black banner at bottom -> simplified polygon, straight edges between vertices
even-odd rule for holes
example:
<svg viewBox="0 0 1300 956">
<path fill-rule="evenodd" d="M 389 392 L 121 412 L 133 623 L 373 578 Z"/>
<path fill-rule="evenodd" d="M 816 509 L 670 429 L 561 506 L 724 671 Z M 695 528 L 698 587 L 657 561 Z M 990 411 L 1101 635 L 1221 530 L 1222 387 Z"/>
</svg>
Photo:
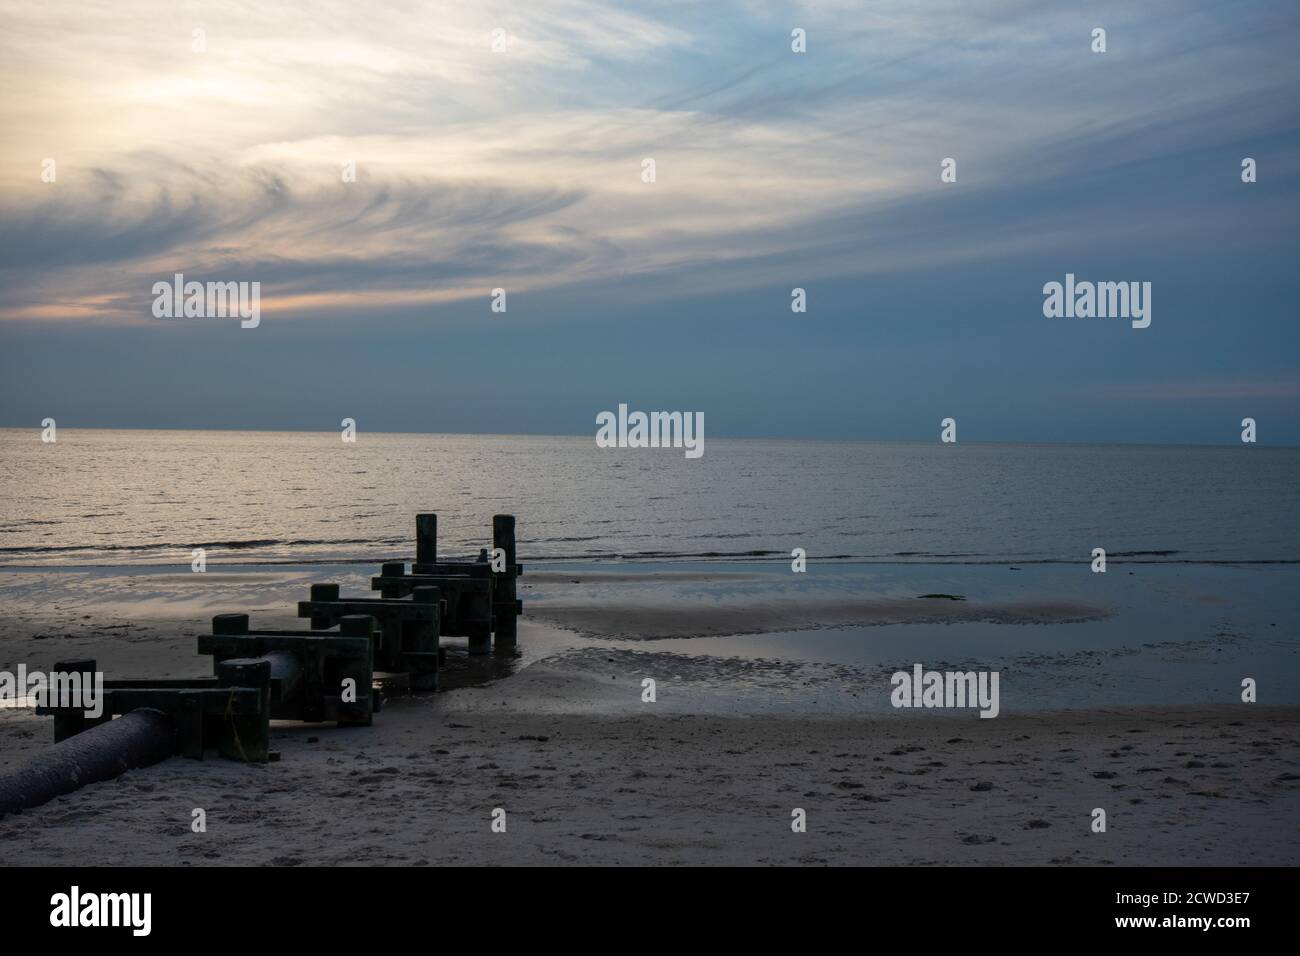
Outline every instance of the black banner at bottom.
<svg viewBox="0 0 1300 956">
<path fill-rule="evenodd" d="M 370 944 L 391 932 L 426 927 L 446 919 L 486 919 L 493 928 L 535 926 L 565 935 L 602 928 L 636 927 L 638 932 L 725 924 L 731 937 L 766 934 L 788 920 L 803 933 L 813 924 L 878 939 L 918 940 L 916 935 L 972 933 L 1006 941 L 1078 937 L 1204 939 L 1227 945 L 1258 932 L 1277 934 L 1295 919 L 1284 911 L 1294 896 L 1294 870 L 1276 868 L 1196 869 L 1134 868 L 862 869 L 803 872 L 793 876 L 777 871 L 623 870 L 616 876 L 587 869 L 554 870 L 417 868 L 6 868 L 2 906 L 8 944 L 31 938 L 75 934 L 81 943 L 105 940 L 219 943 L 290 937 L 296 942 L 336 946 L 352 940 Z"/>
</svg>

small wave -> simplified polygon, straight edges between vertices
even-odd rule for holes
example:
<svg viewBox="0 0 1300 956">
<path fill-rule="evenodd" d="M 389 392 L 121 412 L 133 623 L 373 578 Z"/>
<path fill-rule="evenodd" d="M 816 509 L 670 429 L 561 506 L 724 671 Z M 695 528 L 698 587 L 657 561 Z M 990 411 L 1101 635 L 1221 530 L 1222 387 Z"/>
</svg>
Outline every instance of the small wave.
<svg viewBox="0 0 1300 956">
<path fill-rule="evenodd" d="M 899 551 L 885 556 L 894 557 L 921 557 L 944 558 L 955 558 L 988 557 L 987 555 L 981 555 L 977 553 L 963 552 L 955 553 L 916 551 Z"/>
<path fill-rule="evenodd" d="M 661 559 L 724 558 L 763 557 L 778 555 L 783 557 L 788 556 L 785 551 L 756 549 L 739 551 L 644 551 L 617 553 L 613 552 L 606 553 L 612 558 L 635 560 Z"/>
<path fill-rule="evenodd" d="M 403 543 L 403 539 L 384 539 L 354 538 L 350 539 L 247 539 L 186 543 L 109 544 L 11 547 L 0 547 L 0 553 L 42 553 L 107 552 L 143 552 L 147 551 L 205 549 L 251 550 L 274 547 L 370 545 L 395 545 Z"/>
<path fill-rule="evenodd" d="M 739 560 L 764 563 L 788 562 L 791 556 L 781 551 L 757 552 L 644 552 L 632 553 L 598 552 L 559 554 L 520 554 L 519 561 L 526 565 L 589 563 L 653 563 L 670 564 L 678 562 L 725 563 Z M 1019 567 L 1079 564 L 1078 558 L 1010 558 L 953 560 L 927 559 L 902 561 L 889 557 L 848 554 L 818 554 L 813 556 L 817 562 L 863 565 L 896 566 L 906 564 L 940 566 Z M 231 568 L 243 567 L 326 566 L 372 565 L 402 557 L 389 551 L 377 550 L 371 554 L 276 556 L 252 556 L 227 564 Z M 52 572 L 96 568 L 176 568 L 176 562 L 161 564 L 147 560 L 129 563 L 26 564 L 19 561 L 0 561 L 0 571 L 37 571 Z M 1237 566 L 1283 566 L 1300 565 L 1300 558 L 1242 559 L 1205 559 L 1186 558 L 1170 560 L 1152 559 L 1126 562 L 1135 565 Z M 471 556 L 467 553 L 447 556 L 462 561 Z"/>
</svg>

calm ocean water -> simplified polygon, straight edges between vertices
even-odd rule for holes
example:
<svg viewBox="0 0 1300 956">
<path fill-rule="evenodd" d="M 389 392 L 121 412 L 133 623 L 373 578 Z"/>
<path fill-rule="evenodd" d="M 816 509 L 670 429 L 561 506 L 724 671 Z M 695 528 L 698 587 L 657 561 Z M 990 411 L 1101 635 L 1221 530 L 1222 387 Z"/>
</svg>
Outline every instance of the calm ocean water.
<svg viewBox="0 0 1300 956">
<path fill-rule="evenodd" d="M 411 556 L 415 512 L 429 510 L 440 515 L 440 552 L 462 557 L 489 543 L 491 514 L 510 511 L 518 516 L 521 559 L 681 559 L 786 557 L 797 546 L 815 558 L 989 563 L 1087 560 L 1092 547 L 1105 547 L 1111 559 L 1162 561 L 1300 561 L 1300 448 L 815 442 L 707 439 L 705 457 L 687 461 L 678 449 L 598 449 L 592 437 L 359 434 L 355 444 L 342 443 L 338 434 L 60 429 L 57 444 L 43 444 L 34 429 L 0 429 L 0 565 L 189 564 L 191 548 L 205 547 L 210 561 L 243 563 L 376 560 Z"/>
</svg>

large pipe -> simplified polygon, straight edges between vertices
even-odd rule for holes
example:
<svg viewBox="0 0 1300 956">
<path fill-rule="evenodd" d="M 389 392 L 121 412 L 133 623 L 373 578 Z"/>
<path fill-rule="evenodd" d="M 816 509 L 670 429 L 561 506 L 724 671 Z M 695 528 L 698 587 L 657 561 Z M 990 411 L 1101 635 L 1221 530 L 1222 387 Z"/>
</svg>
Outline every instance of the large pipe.
<svg viewBox="0 0 1300 956">
<path fill-rule="evenodd" d="M 59 742 L 32 758 L 24 765 L 0 775 L 0 816 L 41 805 L 57 796 L 72 792 L 88 784 L 113 778 L 131 769 L 152 765 L 172 755 L 175 747 L 175 728 L 170 718 L 158 711 L 141 708 L 116 719 L 107 721 Z"/>
</svg>

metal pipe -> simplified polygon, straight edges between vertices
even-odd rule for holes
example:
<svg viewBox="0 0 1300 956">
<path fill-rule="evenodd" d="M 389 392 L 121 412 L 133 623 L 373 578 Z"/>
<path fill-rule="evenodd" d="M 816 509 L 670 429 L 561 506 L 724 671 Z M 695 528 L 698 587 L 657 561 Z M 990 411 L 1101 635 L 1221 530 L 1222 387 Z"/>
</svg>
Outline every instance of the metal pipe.
<svg viewBox="0 0 1300 956">
<path fill-rule="evenodd" d="M 38 806 L 60 795 L 70 793 L 88 784 L 114 778 L 131 769 L 148 766 L 159 762 L 174 754 L 176 732 L 172 720 L 161 712 L 142 708 L 73 735 L 34 756 L 24 765 L 0 775 L 0 816 Z"/>
</svg>

